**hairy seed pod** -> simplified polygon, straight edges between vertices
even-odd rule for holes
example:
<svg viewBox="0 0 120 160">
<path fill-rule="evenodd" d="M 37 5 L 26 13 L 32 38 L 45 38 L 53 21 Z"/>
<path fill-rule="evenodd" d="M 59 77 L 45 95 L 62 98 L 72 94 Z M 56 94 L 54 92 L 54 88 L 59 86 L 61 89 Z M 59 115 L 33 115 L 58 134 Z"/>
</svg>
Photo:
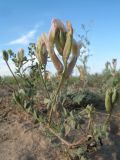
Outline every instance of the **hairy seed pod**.
<svg viewBox="0 0 120 160">
<path fill-rule="evenodd" d="M 74 68 L 77 61 L 77 56 L 75 56 L 73 55 L 70 62 L 67 67 L 66 78 L 70 78 L 68 77 L 72 74 L 73 68 Z"/>
<path fill-rule="evenodd" d="M 45 67 L 47 63 L 48 54 L 45 44 L 44 44 L 42 48 L 41 59 L 43 65 L 44 63 Z"/>
<path fill-rule="evenodd" d="M 74 55 L 75 53 L 75 56 L 78 51 L 78 45 L 75 39 L 73 39 L 72 42 L 72 54 Z"/>
<path fill-rule="evenodd" d="M 22 62 L 24 57 L 24 49 L 21 48 L 21 50 L 20 48 L 17 55 L 19 62 Z"/>
<path fill-rule="evenodd" d="M 66 29 L 63 23 L 58 19 L 54 19 L 53 18 L 52 23 L 48 36 L 48 39 L 52 46 L 55 42 L 56 32 L 59 30 L 63 31 L 61 32 L 66 32 Z"/>
<path fill-rule="evenodd" d="M 73 39 L 72 48 L 72 57 L 70 62 L 67 67 L 67 77 L 69 77 L 71 75 L 74 68 L 76 64 L 78 58 L 80 54 L 80 49 L 81 49 L 78 43 Z"/>
<path fill-rule="evenodd" d="M 112 101 L 113 106 L 116 102 L 118 98 L 118 93 L 116 88 L 113 88 Z"/>
<path fill-rule="evenodd" d="M 53 49 L 52 48 L 50 52 L 51 58 L 51 59 L 59 75 L 60 74 L 63 72 L 63 66 L 61 62 L 55 53 Z"/>
<path fill-rule="evenodd" d="M 55 45 L 58 52 L 62 57 L 63 53 L 64 46 L 61 45 L 60 40 L 60 31 L 59 29 L 56 33 L 55 41 Z"/>
<path fill-rule="evenodd" d="M 3 59 L 7 62 L 9 58 L 8 54 L 6 50 L 3 50 Z"/>
<path fill-rule="evenodd" d="M 58 39 L 56 39 L 55 44 L 57 50 L 60 56 L 61 55 L 62 57 L 63 53 L 63 50 L 60 44 Z"/>
<path fill-rule="evenodd" d="M 63 59 L 65 63 L 66 63 L 68 59 L 71 52 L 72 43 L 73 37 L 73 31 L 71 23 L 68 21 L 67 24 L 67 29 L 68 31 L 66 35 L 66 39 L 65 46 L 63 52 Z"/>
<path fill-rule="evenodd" d="M 65 46 L 66 38 L 66 32 L 61 31 L 63 30 L 58 30 L 58 32 L 56 34 L 55 42 L 56 48 L 61 56 L 63 56 L 63 51 Z"/>
<path fill-rule="evenodd" d="M 55 40 L 56 32 L 57 30 L 55 26 L 53 25 L 52 25 L 49 32 L 48 37 L 48 39 L 52 46 L 54 44 Z"/>
<path fill-rule="evenodd" d="M 52 26 L 53 24 L 55 28 L 58 29 L 63 30 L 61 31 L 66 32 L 66 28 L 65 27 L 61 20 L 57 19 L 53 19 L 52 22 Z"/>
<path fill-rule="evenodd" d="M 112 107 L 112 90 L 111 89 L 107 89 L 105 97 L 105 107 L 107 112 L 110 113 L 111 113 L 113 105 Z"/>
<path fill-rule="evenodd" d="M 59 75 L 60 74 L 63 72 L 63 66 L 61 62 L 55 53 L 54 50 L 53 46 L 51 46 L 46 35 L 47 34 L 43 34 L 42 36 L 43 40 L 44 41 L 49 55 Z"/>
<path fill-rule="evenodd" d="M 59 38 L 60 44 L 62 48 L 63 50 L 65 45 L 66 39 L 66 32 L 64 32 L 61 30 L 60 29 Z"/>
<path fill-rule="evenodd" d="M 72 44 L 72 53 L 73 55 L 78 57 L 80 54 L 80 49 L 83 47 L 81 46 L 77 43 L 75 39 L 73 39 Z"/>
<path fill-rule="evenodd" d="M 40 38 L 37 43 L 36 46 L 36 55 L 38 59 L 38 60 L 41 64 L 46 66 L 47 62 L 48 53 L 44 42 L 43 42 L 41 38 Z"/>
<path fill-rule="evenodd" d="M 41 50 L 42 46 L 41 37 L 40 37 L 37 42 L 35 48 L 35 52 L 36 50 L 35 54 L 39 62 L 40 60 L 41 62 L 40 58 L 39 54 L 40 56 L 39 52 L 40 53 L 42 49 Z"/>
</svg>

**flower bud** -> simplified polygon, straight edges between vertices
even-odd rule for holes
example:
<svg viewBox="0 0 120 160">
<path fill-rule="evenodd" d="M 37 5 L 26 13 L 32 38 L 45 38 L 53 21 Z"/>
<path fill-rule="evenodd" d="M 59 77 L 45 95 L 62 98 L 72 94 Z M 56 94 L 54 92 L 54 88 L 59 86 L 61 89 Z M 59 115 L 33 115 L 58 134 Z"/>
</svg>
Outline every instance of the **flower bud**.
<svg viewBox="0 0 120 160">
<path fill-rule="evenodd" d="M 41 64 L 46 66 L 47 62 L 48 53 L 44 42 L 42 39 L 43 38 L 40 38 L 37 43 L 36 46 L 36 56 L 38 60 Z"/>
<path fill-rule="evenodd" d="M 3 59 L 7 62 L 9 58 L 8 54 L 6 50 L 4 50 L 3 53 Z"/>
<path fill-rule="evenodd" d="M 24 57 L 24 49 L 20 48 L 22 49 L 19 49 L 17 56 L 19 61 L 22 62 Z"/>
</svg>

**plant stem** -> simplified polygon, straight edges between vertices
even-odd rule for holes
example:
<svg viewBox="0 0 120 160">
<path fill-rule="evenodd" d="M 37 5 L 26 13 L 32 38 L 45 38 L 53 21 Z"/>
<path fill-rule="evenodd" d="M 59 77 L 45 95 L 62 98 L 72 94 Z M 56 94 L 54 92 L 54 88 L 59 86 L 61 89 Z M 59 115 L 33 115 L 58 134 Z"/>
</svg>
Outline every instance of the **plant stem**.
<svg viewBox="0 0 120 160">
<path fill-rule="evenodd" d="M 58 95 L 60 91 L 64 81 L 66 70 L 66 66 L 65 69 L 63 73 L 59 84 L 54 96 L 53 99 L 52 106 L 54 104 L 55 106 L 56 98 Z M 50 112 L 48 120 L 49 124 L 51 123 L 51 119 L 53 111 L 53 107 L 51 106 Z"/>
<path fill-rule="evenodd" d="M 53 129 L 48 126 L 46 128 L 55 136 L 64 144 L 70 149 L 76 148 L 85 143 L 87 139 L 86 137 L 82 137 L 81 139 L 76 142 L 72 143 L 70 143 L 62 138 L 56 133 L 55 132 Z"/>
<path fill-rule="evenodd" d="M 10 64 L 6 61 L 5 61 L 10 71 L 16 82 L 19 87 L 19 83 L 17 79 L 9 65 Z"/>
<path fill-rule="evenodd" d="M 105 121 L 105 125 L 107 125 L 109 122 L 112 114 L 110 113 L 107 117 Z"/>
<path fill-rule="evenodd" d="M 43 84 L 46 91 L 46 93 L 49 99 L 51 99 L 49 93 L 45 82 L 41 71 L 41 68 L 39 66 L 39 71 L 41 78 Z"/>
<path fill-rule="evenodd" d="M 110 114 L 100 112 L 100 111 L 95 112 L 98 114 L 102 114 L 103 116 L 103 114 L 107 116 Z M 120 118 L 120 116 L 115 115 L 111 114 L 111 117 L 118 118 Z M 119 114 L 119 113 L 118 112 L 118 114 Z"/>
</svg>

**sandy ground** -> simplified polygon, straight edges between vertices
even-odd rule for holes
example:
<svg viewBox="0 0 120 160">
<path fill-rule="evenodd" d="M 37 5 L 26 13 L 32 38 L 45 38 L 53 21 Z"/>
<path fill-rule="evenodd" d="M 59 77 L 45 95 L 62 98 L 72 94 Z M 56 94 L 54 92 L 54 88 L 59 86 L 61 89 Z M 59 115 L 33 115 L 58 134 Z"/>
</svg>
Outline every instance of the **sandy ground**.
<svg viewBox="0 0 120 160">
<path fill-rule="evenodd" d="M 11 92 L 8 90 L 10 89 L 2 88 L 0 90 L 0 160 L 61 160 L 64 158 L 61 158 L 59 150 L 55 149 L 52 145 L 47 138 L 44 137 L 39 128 L 40 127 L 38 124 L 34 124 L 33 120 L 27 114 L 22 111 L 18 111 L 13 102 L 12 103 Z M 91 155 L 93 160 L 120 160 L 120 118 L 118 118 L 112 120 L 110 139 L 109 143 L 105 144 L 102 148 L 93 155 Z"/>
</svg>

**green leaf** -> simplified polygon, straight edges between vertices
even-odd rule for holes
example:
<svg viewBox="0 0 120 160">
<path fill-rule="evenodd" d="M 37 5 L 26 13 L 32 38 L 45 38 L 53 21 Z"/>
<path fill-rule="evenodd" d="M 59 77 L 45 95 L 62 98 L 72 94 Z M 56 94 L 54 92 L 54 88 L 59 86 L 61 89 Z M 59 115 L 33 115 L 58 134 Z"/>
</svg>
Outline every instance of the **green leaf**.
<svg viewBox="0 0 120 160">
<path fill-rule="evenodd" d="M 84 94 L 82 95 L 75 95 L 75 97 L 73 97 L 73 102 L 79 104 L 81 103 L 85 96 Z"/>
<path fill-rule="evenodd" d="M 66 137 L 69 133 L 71 129 L 69 125 L 66 124 L 64 125 L 65 129 L 65 135 Z"/>
<path fill-rule="evenodd" d="M 48 104 L 51 103 L 51 100 L 47 98 L 44 99 L 44 104 Z"/>
<path fill-rule="evenodd" d="M 70 114 L 71 117 L 74 118 L 73 111 L 71 111 Z"/>
<path fill-rule="evenodd" d="M 67 116 L 67 111 L 63 106 L 64 115 Z"/>
<path fill-rule="evenodd" d="M 54 112 L 56 111 L 56 107 L 57 107 L 55 103 L 52 107 Z"/>
<path fill-rule="evenodd" d="M 22 89 L 21 89 L 17 92 L 20 92 L 18 93 L 24 97 L 25 95 L 25 91 Z"/>
</svg>

